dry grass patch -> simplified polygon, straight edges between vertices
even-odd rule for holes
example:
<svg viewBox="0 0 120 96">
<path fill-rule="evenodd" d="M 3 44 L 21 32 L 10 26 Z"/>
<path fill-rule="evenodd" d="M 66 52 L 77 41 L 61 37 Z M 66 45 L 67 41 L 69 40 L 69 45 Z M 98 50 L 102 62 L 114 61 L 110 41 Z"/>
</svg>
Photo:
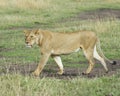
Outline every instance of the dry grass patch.
<svg viewBox="0 0 120 96">
<path fill-rule="evenodd" d="M 10 8 L 11 7 L 23 9 L 41 9 L 48 8 L 50 6 L 51 0 L 0 0 L 0 7 L 5 8 Z"/>
</svg>

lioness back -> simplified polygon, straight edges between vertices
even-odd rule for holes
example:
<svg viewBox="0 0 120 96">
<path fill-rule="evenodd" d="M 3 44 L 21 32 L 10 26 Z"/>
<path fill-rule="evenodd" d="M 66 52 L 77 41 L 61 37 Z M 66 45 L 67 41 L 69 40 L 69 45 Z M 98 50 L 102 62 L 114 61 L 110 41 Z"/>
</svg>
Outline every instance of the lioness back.
<svg viewBox="0 0 120 96">
<path fill-rule="evenodd" d="M 94 32 L 84 31 L 79 31 L 81 32 L 64 33 L 60 32 L 56 33 L 54 32 L 52 35 L 51 43 L 53 43 L 50 45 L 54 46 L 54 48 L 63 49 L 66 50 L 64 49 L 69 50 L 74 50 L 78 48 L 86 48 L 91 44 L 95 43 L 97 39 L 97 37 L 95 33 Z"/>
</svg>

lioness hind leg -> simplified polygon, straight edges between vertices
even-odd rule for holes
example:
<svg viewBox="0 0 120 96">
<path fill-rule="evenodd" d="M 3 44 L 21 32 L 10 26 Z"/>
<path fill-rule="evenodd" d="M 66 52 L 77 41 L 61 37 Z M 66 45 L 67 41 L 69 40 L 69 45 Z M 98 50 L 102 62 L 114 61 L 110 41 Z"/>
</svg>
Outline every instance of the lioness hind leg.
<svg viewBox="0 0 120 96">
<path fill-rule="evenodd" d="M 103 66 L 106 71 L 107 73 L 108 71 L 108 69 L 106 64 L 104 60 L 105 59 L 101 57 L 98 53 L 96 49 L 96 47 L 95 45 L 94 51 L 94 55 L 93 55 L 95 59 L 99 60 Z"/>
<path fill-rule="evenodd" d="M 62 61 L 60 57 L 61 56 L 55 56 L 53 57 L 58 66 L 60 70 L 59 69 L 58 74 L 62 75 L 64 71 L 63 70 L 63 66 Z"/>
<path fill-rule="evenodd" d="M 93 50 L 91 49 L 84 51 L 85 56 L 87 59 L 89 63 L 88 69 L 86 70 L 85 74 L 89 74 L 93 68 L 94 66 L 94 61 L 93 54 Z"/>
</svg>

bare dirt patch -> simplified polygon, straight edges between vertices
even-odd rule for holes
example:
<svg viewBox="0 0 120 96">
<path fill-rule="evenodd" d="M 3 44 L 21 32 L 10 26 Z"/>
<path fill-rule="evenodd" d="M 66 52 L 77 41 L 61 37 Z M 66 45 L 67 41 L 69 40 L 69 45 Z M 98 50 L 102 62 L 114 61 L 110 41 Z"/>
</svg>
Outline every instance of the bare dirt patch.
<svg viewBox="0 0 120 96">
<path fill-rule="evenodd" d="M 94 10 L 83 12 L 81 12 L 74 16 L 66 19 L 62 19 L 61 22 L 73 21 L 84 20 L 99 20 L 108 18 L 115 19 L 113 18 L 120 19 L 120 9 L 114 9 L 100 8 L 101 9 Z"/>
<path fill-rule="evenodd" d="M 5 48 L 4 46 L 0 46 L 0 50 L 1 52 L 4 51 L 6 52 L 7 51 L 15 50 L 12 48 Z"/>
<path fill-rule="evenodd" d="M 49 77 L 62 79 L 66 79 L 78 77 L 94 78 L 95 77 L 110 76 L 117 74 L 118 74 L 119 71 L 120 73 L 120 60 L 116 60 L 117 62 L 117 64 L 116 65 L 108 64 L 107 63 L 109 70 L 109 71 L 107 74 L 104 70 L 102 65 L 100 66 L 96 66 L 91 73 L 92 74 L 86 75 L 84 75 L 81 73 L 85 71 L 87 67 L 78 67 L 74 68 L 76 67 L 73 68 L 69 67 L 65 67 L 64 71 L 65 71 L 63 75 L 59 75 L 57 74 L 58 68 L 58 67 L 51 65 L 48 64 L 43 70 L 40 76 L 41 78 L 44 77 Z M 0 66 L 2 71 L 0 71 L 0 74 L 5 74 L 9 73 L 10 74 L 19 73 L 23 75 L 28 75 L 28 77 L 31 73 L 32 72 L 34 71 L 37 66 L 37 64 L 29 64 L 23 65 L 15 64 L 11 64 L 13 65 L 5 66 Z M 79 64 L 82 64 L 82 62 L 79 62 Z M 97 63 L 99 63 L 98 61 Z"/>
</svg>

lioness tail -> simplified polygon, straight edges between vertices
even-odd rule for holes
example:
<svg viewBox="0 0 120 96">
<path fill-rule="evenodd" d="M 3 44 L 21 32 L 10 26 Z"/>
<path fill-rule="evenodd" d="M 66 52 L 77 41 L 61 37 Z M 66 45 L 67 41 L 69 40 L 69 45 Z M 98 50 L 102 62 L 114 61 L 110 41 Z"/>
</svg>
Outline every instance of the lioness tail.
<svg viewBox="0 0 120 96">
<path fill-rule="evenodd" d="M 100 46 L 100 40 L 98 38 L 97 44 L 97 48 L 99 53 L 105 60 L 114 65 L 116 64 L 116 61 L 112 61 L 110 60 L 104 55 Z"/>
</svg>

